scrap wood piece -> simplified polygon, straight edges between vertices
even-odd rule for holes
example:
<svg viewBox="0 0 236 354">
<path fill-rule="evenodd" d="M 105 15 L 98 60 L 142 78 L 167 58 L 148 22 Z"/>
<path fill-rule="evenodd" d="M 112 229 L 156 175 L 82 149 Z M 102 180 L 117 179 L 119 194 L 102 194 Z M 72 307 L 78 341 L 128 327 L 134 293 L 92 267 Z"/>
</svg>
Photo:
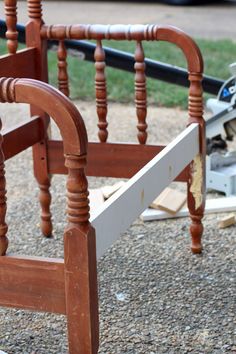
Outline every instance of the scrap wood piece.
<svg viewBox="0 0 236 354">
<path fill-rule="evenodd" d="M 110 198 L 112 195 L 122 187 L 123 187 L 125 183 L 124 181 L 120 181 L 114 184 L 115 185 L 108 186 L 108 185 L 101 188 L 102 194 L 103 192 L 103 197 L 106 199 Z"/>
<path fill-rule="evenodd" d="M 151 203 L 150 207 L 154 209 L 158 209 L 163 210 L 171 214 L 176 214 L 182 207 L 186 201 L 186 194 L 174 189 L 168 187 L 163 190 L 163 192 Z"/>
<path fill-rule="evenodd" d="M 235 224 L 236 222 L 235 215 L 233 214 L 229 214 L 229 215 L 223 218 L 219 221 L 218 226 L 220 228 L 225 228 Z"/>
<path fill-rule="evenodd" d="M 232 196 L 230 197 L 226 197 L 206 200 L 205 215 L 208 214 L 212 213 L 229 212 L 236 211 L 236 196 Z M 189 211 L 187 207 L 184 207 L 178 211 L 175 215 L 173 215 L 164 211 L 149 208 L 144 211 L 140 216 L 140 218 L 144 221 L 160 220 L 164 219 L 189 216 Z"/>
</svg>

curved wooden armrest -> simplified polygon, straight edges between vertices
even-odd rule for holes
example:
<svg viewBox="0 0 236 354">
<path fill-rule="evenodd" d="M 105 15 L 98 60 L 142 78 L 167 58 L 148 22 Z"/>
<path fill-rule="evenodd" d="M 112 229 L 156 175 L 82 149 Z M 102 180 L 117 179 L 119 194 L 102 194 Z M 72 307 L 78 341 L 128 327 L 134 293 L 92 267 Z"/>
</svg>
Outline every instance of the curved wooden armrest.
<svg viewBox="0 0 236 354">
<path fill-rule="evenodd" d="M 72 102 L 64 95 L 59 91 L 48 84 L 43 82 L 31 79 L 24 79 L 2 78 L 0 80 L 0 102 L 6 102 L 27 103 L 38 107 L 50 115 L 57 125 L 62 136 L 65 155 L 70 155 L 79 156 L 86 155 L 87 151 L 87 132 L 82 118 L 79 112 Z"/>
</svg>

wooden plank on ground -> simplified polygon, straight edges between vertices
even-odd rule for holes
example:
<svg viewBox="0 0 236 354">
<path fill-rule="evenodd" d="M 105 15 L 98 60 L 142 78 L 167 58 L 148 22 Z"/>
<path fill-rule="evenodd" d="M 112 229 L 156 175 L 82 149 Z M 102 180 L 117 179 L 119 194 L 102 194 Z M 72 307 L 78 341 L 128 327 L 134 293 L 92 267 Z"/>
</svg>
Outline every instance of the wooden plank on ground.
<svg viewBox="0 0 236 354">
<path fill-rule="evenodd" d="M 186 193 L 183 193 L 177 190 L 168 187 L 163 190 L 163 192 L 150 204 L 150 208 L 163 210 L 169 213 L 174 215 L 175 214 L 179 211 L 186 201 L 187 198 Z"/>
<path fill-rule="evenodd" d="M 104 199 L 108 199 L 109 198 L 122 187 L 126 184 L 125 183 L 124 181 L 120 181 L 112 185 L 109 185 L 101 187 L 101 189 Z"/>
<path fill-rule="evenodd" d="M 206 201 L 205 214 L 217 213 L 226 212 L 236 211 L 236 196 L 231 196 L 233 197 L 226 197 L 214 199 L 207 199 Z M 171 215 L 171 214 L 161 210 L 157 210 L 149 208 L 144 211 L 140 216 L 141 220 L 146 221 L 160 220 L 164 219 L 181 217 L 185 217 L 189 215 L 188 207 L 184 207 L 178 212 L 174 215 Z"/>
<path fill-rule="evenodd" d="M 218 226 L 220 228 L 225 228 L 235 224 L 236 223 L 235 216 L 234 214 L 231 214 L 223 218 L 219 221 Z"/>
<path fill-rule="evenodd" d="M 159 195 L 165 187 L 167 187 L 194 158 L 199 152 L 199 128 L 198 124 L 194 123 L 187 128 L 162 151 L 148 163 L 119 190 L 105 202 L 101 209 L 91 220 L 92 224 L 95 228 L 96 232 L 97 246 L 97 257 L 99 258 L 110 245 L 117 239 L 119 235 L 127 229 L 130 225 L 150 204 L 153 200 L 153 195 Z"/>
</svg>

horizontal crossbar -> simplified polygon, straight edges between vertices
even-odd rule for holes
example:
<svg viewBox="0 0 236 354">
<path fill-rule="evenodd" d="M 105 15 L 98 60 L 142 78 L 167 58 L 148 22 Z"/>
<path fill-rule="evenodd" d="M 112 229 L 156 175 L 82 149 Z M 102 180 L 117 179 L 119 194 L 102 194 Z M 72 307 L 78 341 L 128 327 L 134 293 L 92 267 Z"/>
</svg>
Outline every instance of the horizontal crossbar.
<svg viewBox="0 0 236 354">
<path fill-rule="evenodd" d="M 22 308 L 32 310 L 66 314 L 65 305 L 65 294 L 64 271 L 64 261 L 60 259 L 21 256 L 2 256 L 0 259 L 0 305 L 10 307 Z"/>
<path fill-rule="evenodd" d="M 45 134 L 42 123 L 40 117 L 34 117 L 29 120 L 26 120 L 2 132 L 3 138 L 3 143 L 2 147 L 5 159 L 6 160 L 12 157 L 37 143 L 44 139 Z"/>
<path fill-rule="evenodd" d="M 88 159 L 86 169 L 86 175 L 89 176 L 103 177 L 130 178 L 143 167 L 162 150 L 163 150 L 165 146 L 117 143 L 107 143 L 103 144 L 94 142 L 88 144 Z M 65 166 L 65 161 L 63 151 L 63 145 L 62 141 L 50 140 L 48 143 L 48 149 L 49 173 L 54 174 L 58 173 L 61 174 L 67 174 L 68 172 Z M 187 168 L 175 179 L 179 181 L 186 181 L 187 179 L 188 169 Z"/>
</svg>

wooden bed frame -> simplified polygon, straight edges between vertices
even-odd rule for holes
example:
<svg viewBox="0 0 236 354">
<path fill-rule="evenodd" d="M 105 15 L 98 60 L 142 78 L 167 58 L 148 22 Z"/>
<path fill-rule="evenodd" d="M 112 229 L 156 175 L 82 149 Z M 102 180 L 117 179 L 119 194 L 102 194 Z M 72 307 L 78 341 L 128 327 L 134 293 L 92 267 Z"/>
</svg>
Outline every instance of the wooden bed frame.
<svg viewBox="0 0 236 354">
<path fill-rule="evenodd" d="M 198 48 L 191 38 L 177 28 L 152 25 L 111 26 L 93 25 L 45 25 L 42 20 L 41 0 L 28 0 L 29 21 L 26 27 L 26 48 L 17 52 L 16 10 L 17 0 L 5 0 L 5 11 L 7 27 L 6 37 L 9 54 L 0 56 L 0 102 L 27 102 L 31 108 L 31 117 L 1 136 L 0 167 L 0 257 L 0 305 L 42 311 L 59 313 L 67 315 L 69 348 L 69 352 L 75 354 L 97 353 L 99 345 L 99 333 L 96 259 L 101 256 L 112 243 L 141 213 L 160 192 L 174 180 L 182 181 L 187 183 L 188 206 L 192 222 L 190 228 L 192 239 L 192 252 L 201 253 L 202 218 L 204 213 L 205 195 L 205 127 L 202 115 L 203 106 L 201 85 L 203 65 L 202 58 Z M 67 186 L 68 220 L 64 235 L 64 259 L 54 259 L 13 255 L 6 254 L 8 243 L 5 216 L 7 209 L 4 170 L 4 161 L 31 146 L 33 150 L 34 172 L 40 188 L 41 220 L 41 228 L 44 236 L 50 236 L 52 232 L 50 206 L 51 196 L 49 191 L 51 174 L 68 174 Z M 142 41 L 169 41 L 180 47 L 185 55 L 188 65 L 190 86 L 189 91 L 189 119 L 187 128 L 172 142 L 166 146 L 147 145 L 146 116 L 147 112 L 144 52 Z M 107 113 L 107 102 L 105 68 L 105 56 L 102 44 L 103 39 L 126 40 L 136 41 L 135 62 L 135 99 L 138 124 L 138 144 L 107 143 L 108 134 L 106 117 Z M 95 83 L 99 134 L 100 143 L 87 142 L 86 128 L 79 112 L 67 96 L 69 96 L 65 39 L 80 39 L 97 40 L 97 46 L 94 54 L 96 71 Z M 89 221 L 89 207 L 87 175 L 129 178 L 125 186 L 109 199 L 93 218 Z M 58 40 L 58 75 L 60 92 L 47 84 L 47 41 L 50 39 Z M 53 141 L 47 134 L 50 118 L 54 119 L 61 132 L 63 141 Z"/>
</svg>

